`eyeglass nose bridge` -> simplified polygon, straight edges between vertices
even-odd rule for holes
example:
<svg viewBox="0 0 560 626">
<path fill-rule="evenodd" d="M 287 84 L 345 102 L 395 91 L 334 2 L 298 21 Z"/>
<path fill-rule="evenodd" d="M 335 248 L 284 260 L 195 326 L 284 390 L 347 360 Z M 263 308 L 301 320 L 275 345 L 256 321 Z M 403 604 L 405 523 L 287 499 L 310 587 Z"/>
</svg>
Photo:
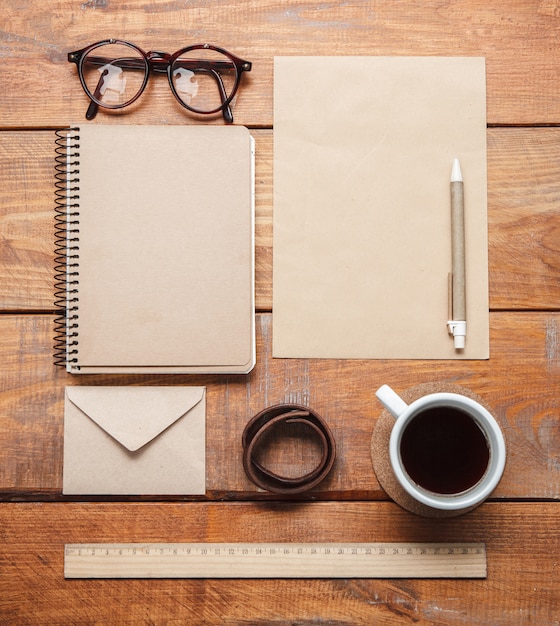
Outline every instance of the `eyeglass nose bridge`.
<svg viewBox="0 0 560 626">
<path fill-rule="evenodd" d="M 171 63 L 171 56 L 169 53 L 161 51 L 148 51 L 145 56 L 150 69 L 155 72 L 163 73 L 167 73 Z"/>
</svg>

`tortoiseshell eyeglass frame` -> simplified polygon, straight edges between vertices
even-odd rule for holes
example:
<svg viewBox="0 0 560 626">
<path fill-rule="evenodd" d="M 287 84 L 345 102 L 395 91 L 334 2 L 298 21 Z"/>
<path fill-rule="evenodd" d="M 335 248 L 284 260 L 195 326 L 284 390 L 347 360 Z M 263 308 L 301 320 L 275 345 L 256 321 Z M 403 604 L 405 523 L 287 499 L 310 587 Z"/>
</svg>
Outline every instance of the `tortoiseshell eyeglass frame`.
<svg viewBox="0 0 560 626">
<path fill-rule="evenodd" d="M 86 113 L 86 119 L 91 120 L 96 116 L 99 106 L 110 109 L 119 109 L 128 106 L 137 100 L 145 89 L 149 77 L 150 71 L 167 74 L 171 91 L 182 106 L 195 113 L 212 115 L 221 112 L 226 123 L 233 123 L 233 116 L 230 105 L 238 90 L 243 72 L 251 71 L 252 63 L 236 56 L 222 48 L 208 44 L 199 44 L 185 47 L 172 54 L 158 51 L 145 52 L 133 43 L 117 39 L 106 39 L 90 45 L 80 50 L 68 53 L 68 62 L 76 64 L 82 87 L 91 101 Z M 83 71 L 84 63 L 101 67 L 109 62 L 125 69 L 143 71 L 144 76 L 141 86 L 132 98 L 123 103 L 113 104 L 104 103 L 100 98 L 100 90 L 103 83 L 103 74 L 93 92 L 88 88 Z M 220 96 L 221 104 L 210 110 L 200 110 L 189 105 L 181 99 L 174 86 L 172 76 L 172 68 L 177 66 L 178 62 L 182 68 L 210 75 L 216 81 Z M 92 54 L 94 50 L 108 44 L 118 44 L 129 47 L 135 54 L 130 58 L 112 59 Z M 222 55 L 224 59 L 178 59 L 194 50 L 213 51 Z M 230 94 L 227 94 L 219 71 L 235 69 L 235 82 Z"/>
</svg>

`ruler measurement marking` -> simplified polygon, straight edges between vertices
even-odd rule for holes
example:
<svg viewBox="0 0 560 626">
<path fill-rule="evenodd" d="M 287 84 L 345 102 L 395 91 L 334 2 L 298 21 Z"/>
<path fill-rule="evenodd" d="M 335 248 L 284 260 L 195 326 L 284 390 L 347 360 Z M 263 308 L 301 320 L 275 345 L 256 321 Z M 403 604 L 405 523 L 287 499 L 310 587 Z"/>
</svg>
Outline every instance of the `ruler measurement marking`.
<svg viewBox="0 0 560 626">
<path fill-rule="evenodd" d="M 331 544 L 297 543 L 292 544 L 264 543 L 178 543 L 127 544 L 66 544 L 64 553 L 66 578 L 344 578 L 348 577 L 375 578 L 403 577 L 408 578 L 486 578 L 486 552 L 484 544 L 476 543 L 342 543 Z"/>
</svg>

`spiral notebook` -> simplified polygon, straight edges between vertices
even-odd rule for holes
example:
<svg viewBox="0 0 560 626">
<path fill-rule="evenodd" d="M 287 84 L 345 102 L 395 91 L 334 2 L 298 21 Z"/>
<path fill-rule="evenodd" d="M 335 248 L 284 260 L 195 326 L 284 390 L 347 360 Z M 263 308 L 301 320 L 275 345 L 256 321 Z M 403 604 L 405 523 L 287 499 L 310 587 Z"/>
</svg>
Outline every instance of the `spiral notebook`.
<svg viewBox="0 0 560 626">
<path fill-rule="evenodd" d="M 249 130 L 243 127 L 89 125 L 57 133 L 57 272 L 56 298 L 60 311 L 55 330 L 55 362 L 73 373 L 247 373 L 255 364 L 254 285 L 254 149 Z"/>
</svg>

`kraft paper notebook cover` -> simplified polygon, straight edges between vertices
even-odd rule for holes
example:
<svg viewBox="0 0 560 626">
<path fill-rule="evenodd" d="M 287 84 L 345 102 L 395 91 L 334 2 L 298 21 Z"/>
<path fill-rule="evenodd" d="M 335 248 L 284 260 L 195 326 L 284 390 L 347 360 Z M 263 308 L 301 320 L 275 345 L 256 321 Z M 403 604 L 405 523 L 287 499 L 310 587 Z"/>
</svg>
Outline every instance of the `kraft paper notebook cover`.
<svg viewBox="0 0 560 626">
<path fill-rule="evenodd" d="M 58 293 L 63 310 L 55 356 L 71 373 L 199 373 L 246 373 L 255 363 L 254 316 L 254 221 L 253 142 L 245 127 L 193 126 L 155 126 L 89 125 L 61 134 L 59 141 L 59 205 L 58 209 L 59 279 Z"/>
<path fill-rule="evenodd" d="M 484 359 L 489 357 L 485 60 L 481 58 L 420 57 L 278 57 L 274 67 L 274 146 L 273 353 L 275 357 L 446 359 Z M 467 335 L 465 350 L 456 350 L 448 329 L 448 274 L 451 270 L 450 177 L 453 159 L 459 158 L 464 180 L 466 245 Z"/>
</svg>

